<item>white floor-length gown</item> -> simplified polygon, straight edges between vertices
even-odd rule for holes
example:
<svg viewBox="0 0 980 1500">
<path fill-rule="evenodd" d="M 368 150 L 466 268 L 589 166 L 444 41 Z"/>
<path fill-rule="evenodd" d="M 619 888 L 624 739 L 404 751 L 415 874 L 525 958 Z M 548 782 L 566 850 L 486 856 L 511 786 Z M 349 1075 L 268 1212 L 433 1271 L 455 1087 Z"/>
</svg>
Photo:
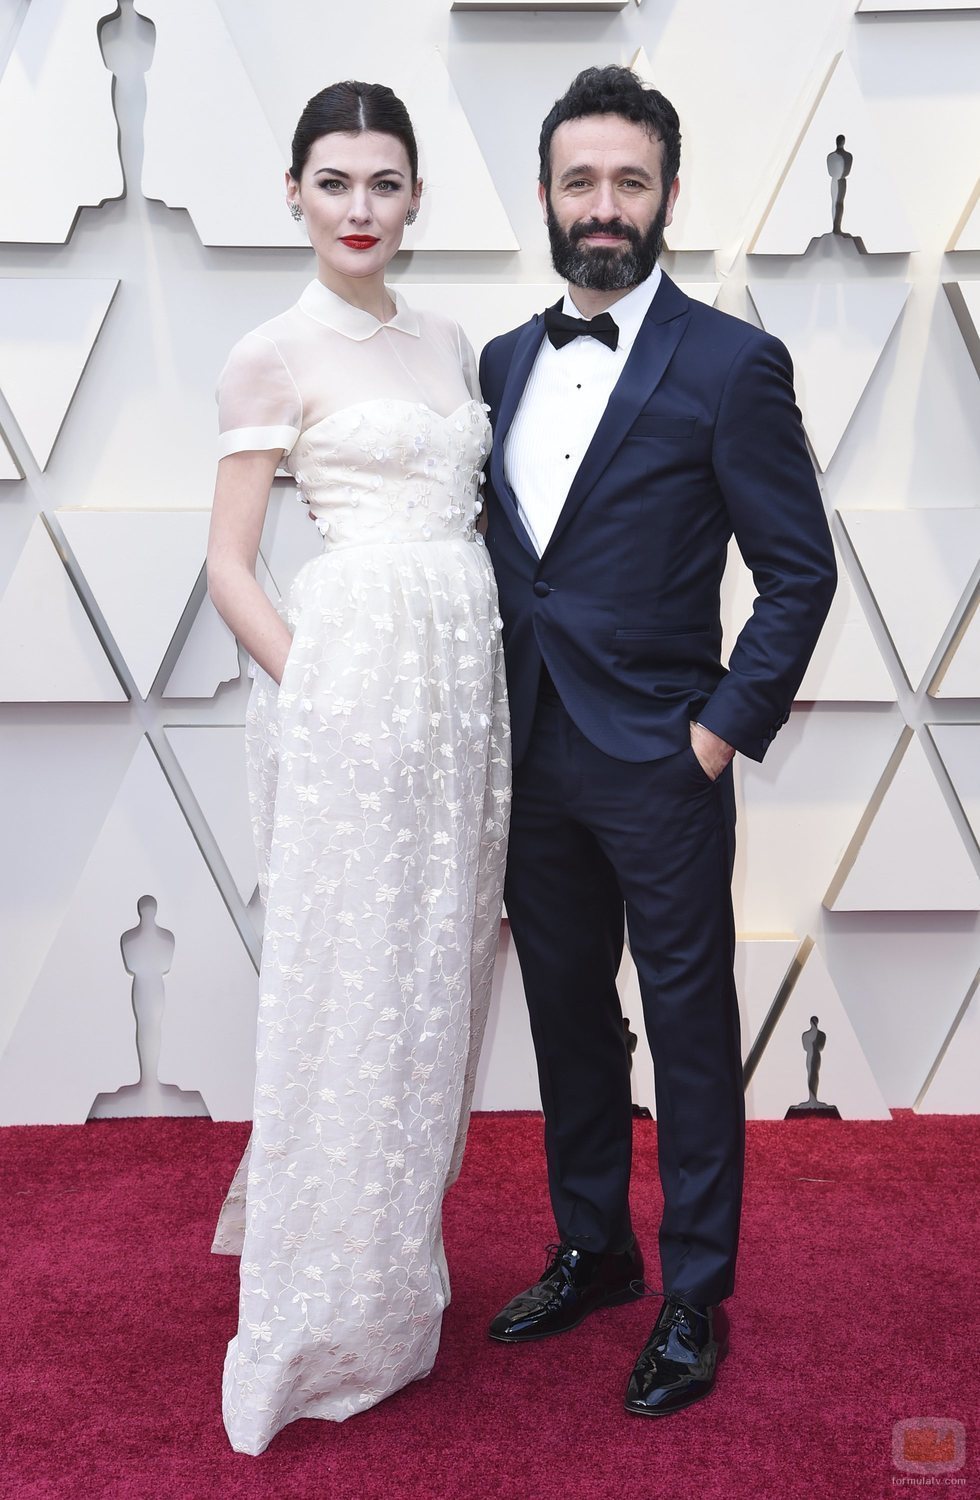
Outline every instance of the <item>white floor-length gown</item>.
<svg viewBox="0 0 980 1500">
<path fill-rule="evenodd" d="M 280 688 L 257 666 L 247 713 L 247 759 L 264 909 L 253 1136 L 220 1215 L 214 1250 L 241 1254 L 241 1315 L 225 1361 L 222 1412 L 233 1449 L 258 1455 L 282 1426 L 304 1416 L 342 1421 L 430 1371 L 450 1290 L 441 1240 L 441 1201 L 460 1164 L 497 943 L 509 805 L 509 745 L 500 627 L 493 573 L 476 527 L 477 487 L 491 439 L 468 345 L 450 319 L 414 312 L 398 297 L 396 317 L 383 324 L 313 281 L 295 306 L 242 339 L 229 358 L 218 388 L 222 454 L 280 447 L 324 539 L 324 551 L 299 571 L 285 605 L 293 640 Z"/>
</svg>

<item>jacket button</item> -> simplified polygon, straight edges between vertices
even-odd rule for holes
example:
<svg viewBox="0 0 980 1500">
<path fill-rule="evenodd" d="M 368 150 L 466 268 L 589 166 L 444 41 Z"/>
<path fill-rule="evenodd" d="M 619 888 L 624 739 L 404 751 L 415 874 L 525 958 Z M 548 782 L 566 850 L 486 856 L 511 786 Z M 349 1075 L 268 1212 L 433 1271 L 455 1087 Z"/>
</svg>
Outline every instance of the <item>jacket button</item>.
<svg viewBox="0 0 980 1500">
<path fill-rule="evenodd" d="M 552 591 L 551 586 L 541 579 L 534 583 L 533 588 L 534 593 L 537 597 L 542 598 L 547 597 Z"/>
</svg>

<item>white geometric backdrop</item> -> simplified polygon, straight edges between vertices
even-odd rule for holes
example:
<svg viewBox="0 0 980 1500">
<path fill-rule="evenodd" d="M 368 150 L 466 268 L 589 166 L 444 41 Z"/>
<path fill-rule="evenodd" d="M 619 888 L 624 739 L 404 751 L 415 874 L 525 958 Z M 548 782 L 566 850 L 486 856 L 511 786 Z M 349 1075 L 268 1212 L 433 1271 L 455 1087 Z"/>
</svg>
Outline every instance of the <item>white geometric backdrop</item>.
<svg viewBox="0 0 980 1500">
<path fill-rule="evenodd" d="M 534 194 L 539 121 L 577 69 L 597 61 L 630 62 L 678 104 L 684 133 L 682 192 L 664 264 L 687 292 L 779 334 L 794 356 L 800 405 L 840 555 L 841 587 L 793 716 L 762 765 L 739 763 L 738 968 L 749 1116 L 780 1117 L 807 1092 L 802 1036 L 814 1014 L 826 1035 L 819 1094 L 848 1117 L 887 1118 L 889 1107 L 980 1112 L 980 409 L 979 8 L 894 0 L 759 0 L 749 9 L 714 0 L 494 5 L 488 0 L 377 0 L 370 12 L 298 0 L 284 11 L 217 0 L 0 0 L 0 1094 L 0 1123 L 75 1121 L 111 1112 L 249 1116 L 260 925 L 240 741 L 248 681 L 236 644 L 206 598 L 202 573 L 214 463 L 214 378 L 238 335 L 294 300 L 314 267 L 281 199 L 290 132 L 305 98 L 336 77 L 382 79 L 403 93 L 417 122 L 426 186 L 422 215 L 392 271 L 411 301 L 453 312 L 477 347 L 557 296 Z M 538 1096 L 516 957 L 504 926 L 477 1105 L 535 1108 Z M 275 598 L 319 542 L 288 484 L 276 482 L 262 545 L 260 581 Z M 728 645 L 752 607 L 752 579 L 733 550 L 723 605 Z M 842 133 L 853 156 L 841 228 L 834 236 L 828 155 Z M 635 1098 L 653 1108 L 652 1065 L 641 1037 L 633 1069 Z M 635 975 L 627 955 L 621 977 L 624 1011 L 642 1034 Z"/>
</svg>

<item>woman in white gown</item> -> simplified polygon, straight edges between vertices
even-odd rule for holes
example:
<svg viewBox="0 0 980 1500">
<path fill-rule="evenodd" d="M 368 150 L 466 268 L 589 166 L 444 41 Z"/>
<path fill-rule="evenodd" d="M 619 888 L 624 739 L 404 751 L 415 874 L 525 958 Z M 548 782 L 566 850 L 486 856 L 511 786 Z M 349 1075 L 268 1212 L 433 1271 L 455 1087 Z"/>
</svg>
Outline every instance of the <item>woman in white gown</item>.
<svg viewBox="0 0 980 1500">
<path fill-rule="evenodd" d="M 508 727 L 496 590 L 477 524 L 477 487 L 491 439 L 470 349 L 456 324 L 441 316 L 417 313 L 384 285 L 384 272 L 420 202 L 415 141 L 405 107 L 384 87 L 345 82 L 314 96 L 297 126 L 286 193 L 294 216 L 303 213 L 319 270 L 295 306 L 244 337 L 232 352 L 219 383 L 220 454 L 208 564 L 210 595 L 256 663 L 246 725 L 250 797 L 265 906 L 253 1133 L 220 1218 L 214 1249 L 242 1255 L 239 1325 L 225 1359 L 222 1412 L 233 1449 L 258 1455 L 283 1425 L 302 1416 L 342 1421 L 431 1370 L 450 1289 L 441 1240 L 442 1197 L 459 1167 L 488 1002 L 499 922 L 509 804 Z M 322 535 L 325 550 L 299 570 L 281 617 L 254 578 L 255 561 L 274 471 L 284 459 Z"/>
</svg>

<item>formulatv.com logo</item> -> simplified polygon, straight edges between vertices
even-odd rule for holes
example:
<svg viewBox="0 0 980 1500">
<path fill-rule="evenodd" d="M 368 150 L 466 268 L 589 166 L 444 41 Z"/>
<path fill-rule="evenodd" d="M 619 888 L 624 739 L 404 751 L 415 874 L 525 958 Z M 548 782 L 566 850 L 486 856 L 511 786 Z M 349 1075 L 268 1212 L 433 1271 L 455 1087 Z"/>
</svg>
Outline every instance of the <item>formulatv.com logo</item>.
<svg viewBox="0 0 980 1500">
<path fill-rule="evenodd" d="M 909 1479 L 893 1478 L 893 1484 L 911 1485 L 935 1483 L 962 1484 L 965 1480 L 943 1479 L 938 1476 L 953 1475 L 964 1466 L 966 1454 L 966 1434 L 964 1424 L 952 1418 L 920 1416 L 898 1420 L 892 1429 L 892 1457 L 894 1466 L 903 1474 L 917 1477 Z"/>
</svg>

